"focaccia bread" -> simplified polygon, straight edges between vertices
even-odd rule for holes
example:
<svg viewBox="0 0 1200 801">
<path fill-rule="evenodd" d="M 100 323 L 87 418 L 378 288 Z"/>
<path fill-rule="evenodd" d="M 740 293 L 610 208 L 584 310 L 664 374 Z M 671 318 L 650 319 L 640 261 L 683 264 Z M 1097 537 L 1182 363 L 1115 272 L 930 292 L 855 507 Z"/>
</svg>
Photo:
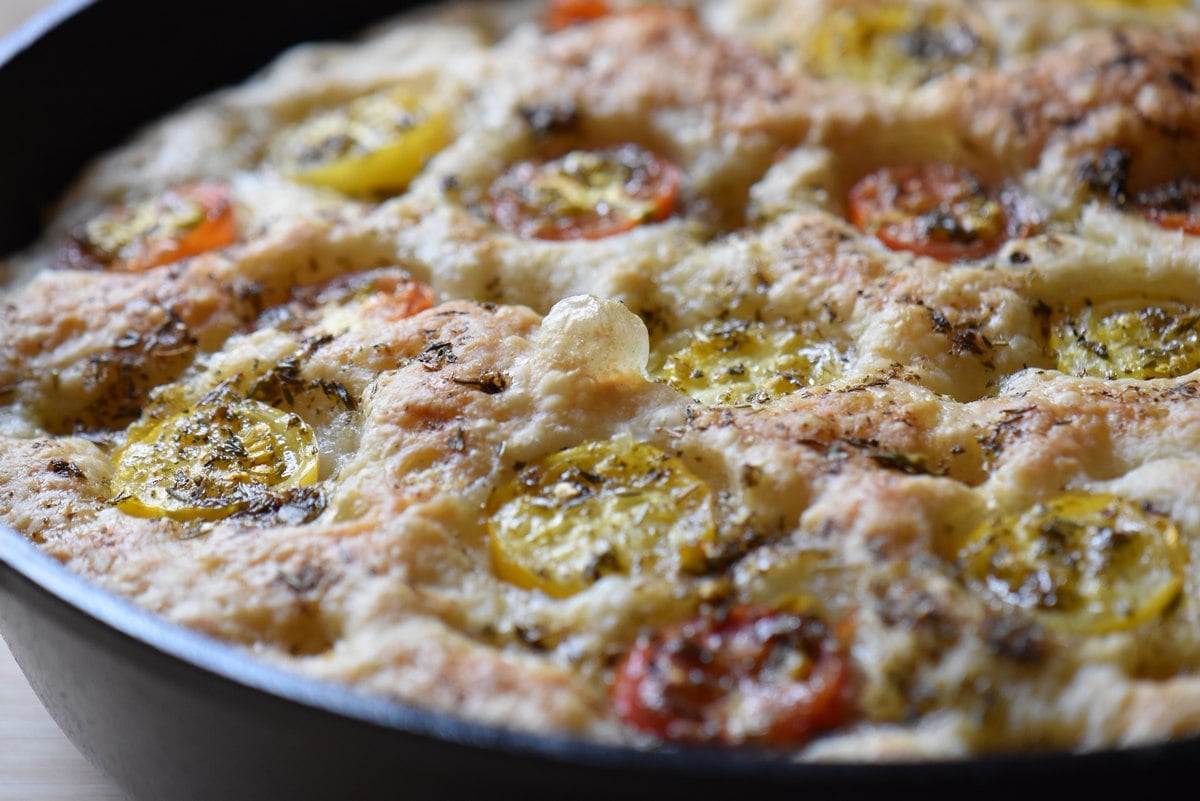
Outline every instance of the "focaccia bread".
<svg viewBox="0 0 1200 801">
<path fill-rule="evenodd" d="M 172 621 L 244 647 L 285 669 L 488 724 L 640 747 L 679 742 L 765 748 L 802 760 L 882 760 L 1127 746 L 1200 735 L 1200 60 L 1200 13 L 1184 2 L 801 0 L 673 3 L 561 0 L 440 5 L 384 24 L 354 43 L 301 46 L 243 84 L 193 103 L 97 161 L 61 202 L 38 245 L 5 261 L 0 340 L 0 520 L 78 572 Z"/>
</svg>

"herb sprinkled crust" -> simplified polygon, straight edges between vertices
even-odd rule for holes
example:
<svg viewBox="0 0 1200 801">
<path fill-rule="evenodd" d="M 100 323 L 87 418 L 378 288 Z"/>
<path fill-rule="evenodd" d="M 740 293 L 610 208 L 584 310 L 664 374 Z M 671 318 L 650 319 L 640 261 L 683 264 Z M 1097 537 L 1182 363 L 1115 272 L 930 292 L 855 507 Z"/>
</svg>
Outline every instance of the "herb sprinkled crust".
<svg viewBox="0 0 1200 801">
<path fill-rule="evenodd" d="M 670 3 L 553 1 L 455 4 L 388 22 L 355 43 L 302 46 L 249 80 L 156 123 L 80 177 L 33 248 L 4 262 L 0 342 L 0 520 L 81 574 L 173 621 L 247 648 L 280 667 L 490 724 L 643 747 L 670 742 L 766 747 L 806 760 L 873 760 L 1122 746 L 1200 735 L 1200 15 L 1189 3 L 828 0 Z"/>
</svg>

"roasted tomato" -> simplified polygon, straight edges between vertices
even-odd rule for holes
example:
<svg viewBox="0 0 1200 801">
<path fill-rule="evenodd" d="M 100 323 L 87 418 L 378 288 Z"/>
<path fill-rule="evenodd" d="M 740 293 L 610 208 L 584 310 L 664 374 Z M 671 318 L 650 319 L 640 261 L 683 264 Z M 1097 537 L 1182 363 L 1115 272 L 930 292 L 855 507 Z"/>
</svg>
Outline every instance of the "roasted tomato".
<svg viewBox="0 0 1200 801">
<path fill-rule="evenodd" d="M 769 323 L 739 320 L 709 322 L 697 330 L 684 332 L 665 341 L 661 350 L 667 353 L 660 368 L 654 371 L 660 379 L 702 403 L 715 404 L 730 404 L 769 400 L 787 395 L 806 387 L 826 383 L 834 379 L 840 371 L 839 352 L 833 343 L 810 339 L 785 323 Z"/>
<path fill-rule="evenodd" d="M 1185 178 L 1172 181 L 1137 195 L 1135 203 L 1145 218 L 1168 230 L 1178 230 L 1190 235 L 1200 235 L 1200 183 L 1190 178 Z"/>
<path fill-rule="evenodd" d="M 1086 633 L 1101 633 L 1131 628 L 1159 617 L 1181 591 L 1185 553 L 1177 530 L 1170 520 L 1114 495 L 1071 493 L 1035 506 L 1021 514 L 986 522 L 967 537 L 954 558 L 968 582 L 990 598 L 1033 614 L 1050 627 Z"/>
<path fill-rule="evenodd" d="M 220 393 L 191 407 L 132 427 L 126 445 L 115 456 L 114 486 L 118 494 L 115 502 L 124 512 L 141 517 L 168 517 L 180 520 L 224 518 L 260 504 L 283 491 L 312 484 L 318 476 L 319 454 L 313 431 L 301 418 L 259 402 Z"/>
<path fill-rule="evenodd" d="M 978 259 L 993 253 L 1009 237 L 1009 223 L 1004 209 L 969 171 L 944 163 L 934 163 L 911 166 L 886 167 L 869 174 L 857 182 L 850 191 L 848 200 L 851 222 L 862 231 L 874 235 L 890 249 L 909 251 L 948 262 Z"/>
<path fill-rule="evenodd" d="M 66 247 L 60 259 L 64 266 L 77 269 L 98 268 L 134 272 L 143 271 L 230 245 L 237 240 L 238 228 L 228 190 L 223 186 L 199 183 L 167 191 L 152 199 L 139 204 L 110 210 L 88 221 Z"/>
<path fill-rule="evenodd" d="M 537 160 L 518 162 L 493 181 L 488 193 L 488 209 L 493 220 L 502 228 L 518 236 L 551 240 L 600 239 L 627 231 L 641 224 L 665 220 L 675 212 L 681 179 L 681 171 L 668 161 L 636 145 L 627 144 L 599 150 L 574 150 L 549 161 Z"/>
<path fill-rule="evenodd" d="M 705 547 L 714 539 L 711 491 L 676 458 L 650 445 L 627 440 L 591 442 L 559 452 L 523 470 L 515 481 L 499 490 L 489 505 L 489 529 L 494 572 L 501 578 L 522 587 L 541 590 L 555 597 L 565 597 L 580 591 L 606 574 L 642 572 L 665 563 L 687 570 L 703 567 Z"/>
<path fill-rule="evenodd" d="M 433 107 L 431 98 L 421 98 L 405 90 L 390 88 L 355 99 L 341 107 L 321 111 L 282 133 L 273 144 L 271 159 L 280 171 L 297 181 L 331 188 L 350 195 L 377 196 L 402 191 L 432 157 L 448 144 L 450 136 L 449 124 L 445 114 Z"/>
<path fill-rule="evenodd" d="M 357 287 L 335 287 L 317 298 L 322 308 L 319 324 L 329 332 L 367 331 L 381 323 L 392 323 L 413 316 L 434 306 L 435 296 L 430 288 L 423 284 L 396 280 L 393 276 L 381 275 Z"/>
<path fill-rule="evenodd" d="M 570 26 L 591 21 L 607 15 L 611 12 L 610 4 L 605 0 L 548 0 L 546 7 L 543 24 L 545 29 L 552 32 L 564 29 Z"/>
<path fill-rule="evenodd" d="M 886 1 L 832 4 L 832 10 L 814 25 L 808 47 L 810 71 L 822 78 L 840 77 L 867 83 L 918 83 L 946 72 L 958 65 L 987 66 L 995 59 L 995 52 L 960 8 L 948 4 L 919 7 L 914 4 Z"/>
<path fill-rule="evenodd" d="M 849 658 L 820 618 L 743 606 L 732 609 L 706 613 L 690 621 L 639 638 L 618 668 L 611 693 L 617 714 L 632 727 L 671 741 L 732 744 L 751 743 L 782 747 L 796 747 L 845 723 L 851 715 Z"/>
<path fill-rule="evenodd" d="M 1115 379 L 1122 378 L 1147 379 L 1176 377 L 1200 369 L 1200 310 L 1179 302 L 1167 301 L 1147 306 L 1120 302 L 1085 307 L 1078 314 L 1057 319 L 1051 329 L 1051 347 L 1057 355 L 1058 368 L 1067 374 Z"/>
</svg>

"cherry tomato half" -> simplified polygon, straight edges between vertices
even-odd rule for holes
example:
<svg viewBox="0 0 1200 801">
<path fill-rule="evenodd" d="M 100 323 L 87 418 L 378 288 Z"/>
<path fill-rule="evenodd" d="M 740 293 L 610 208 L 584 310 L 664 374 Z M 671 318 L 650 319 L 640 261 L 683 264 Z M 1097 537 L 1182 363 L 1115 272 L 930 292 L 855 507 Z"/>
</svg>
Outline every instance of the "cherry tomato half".
<svg viewBox="0 0 1200 801">
<path fill-rule="evenodd" d="M 118 493 L 117 506 L 127 513 L 141 517 L 167 517 L 179 520 L 226 518 L 251 505 L 266 492 L 277 492 L 315 483 L 318 474 L 319 454 L 313 431 L 301 418 L 254 400 L 223 396 L 204 400 L 193 407 L 180 409 L 160 420 L 149 420 L 131 429 L 128 442 L 115 456 L 114 487 Z"/>
<path fill-rule="evenodd" d="M 555 241 L 604 238 L 627 231 L 641 224 L 662 221 L 675 213 L 682 175 L 679 169 L 668 161 L 633 143 L 597 150 L 573 150 L 555 159 L 522 161 L 512 166 L 492 183 L 488 193 L 488 210 L 493 220 L 502 228 L 519 236 Z"/>
<path fill-rule="evenodd" d="M 607 0 L 548 0 L 546 6 L 543 25 L 546 30 L 552 32 L 558 31 L 576 24 L 588 22 L 605 16 L 611 12 L 611 8 Z"/>
<path fill-rule="evenodd" d="M 342 280 L 329 287 L 325 292 L 316 296 L 315 301 L 323 307 L 320 317 L 321 326 L 331 332 L 341 332 L 370 330 L 381 323 L 388 324 L 410 317 L 432 307 L 436 298 L 433 291 L 426 285 L 399 279 L 395 275 L 377 274 L 367 281 L 355 286 L 355 282 Z M 348 277 L 361 279 L 361 275 Z"/>
<path fill-rule="evenodd" d="M 1048 626 L 1083 633 L 1103 633 L 1131 628 L 1160 617 L 1182 590 L 1186 553 L 1178 531 L 1170 519 L 1147 511 L 1139 505 L 1112 495 L 1075 492 L 1038 504 L 1020 514 L 986 522 L 968 536 L 954 557 L 969 584 L 1003 604 L 1031 613 Z"/>
<path fill-rule="evenodd" d="M 1200 368 L 1200 309 L 1177 301 L 1161 301 L 1149 305 L 1136 301 L 1115 301 L 1085 307 L 1076 314 L 1063 316 L 1053 320 L 1049 347 L 1057 356 L 1057 369 L 1071 375 L 1118 379 L 1126 378 L 1143 379 L 1170 378 L 1184 375 Z"/>
<path fill-rule="evenodd" d="M 427 162 L 449 143 L 451 134 L 449 122 L 444 112 L 435 107 L 435 97 L 416 95 L 402 88 L 389 88 L 357 98 L 342 106 L 320 111 L 280 134 L 272 148 L 272 162 L 286 175 L 302 183 L 330 188 L 353 196 L 378 196 L 402 191 L 421 171 Z"/>
<path fill-rule="evenodd" d="M 122 207 L 105 212 L 90 220 L 67 247 L 63 260 L 65 266 L 77 268 L 103 268 L 121 271 L 140 272 L 231 245 L 237 238 L 238 230 L 228 189 L 219 185 L 198 183 L 167 191 L 152 199 L 133 206 Z"/>
<path fill-rule="evenodd" d="M 884 167 L 861 178 L 849 192 L 850 221 L 863 232 L 873 234 L 890 249 L 907 251 L 948 262 L 978 259 L 993 253 L 1008 236 L 1007 216 L 1001 204 L 991 196 L 974 175 L 964 169 L 943 163 Z"/>
<path fill-rule="evenodd" d="M 948 72 L 960 64 L 983 68 L 995 61 L 995 47 L 971 19 L 965 4 L 943 3 L 921 4 L 888 1 L 882 2 L 830 4 L 830 10 L 813 21 L 807 48 L 809 71 L 821 78 L 846 78 L 863 83 L 907 84 L 914 85 Z"/>
<path fill-rule="evenodd" d="M 667 740 L 732 744 L 750 742 L 771 746 L 797 746 L 846 722 L 852 713 L 849 695 L 850 671 L 845 652 L 819 618 L 739 605 L 735 609 L 704 613 L 696 618 L 639 638 L 618 668 L 611 694 L 617 714 L 631 726 Z"/>
<path fill-rule="evenodd" d="M 673 563 L 683 570 L 702 568 L 705 548 L 714 539 L 711 490 L 677 458 L 647 443 L 621 439 L 591 442 L 561 451 L 525 468 L 514 482 L 500 488 L 489 504 L 489 531 L 494 571 L 499 578 L 528 589 L 538 589 L 554 597 L 566 597 L 586 589 L 603 576 L 663 570 Z"/>
<path fill-rule="evenodd" d="M 716 320 L 669 337 L 658 350 L 667 354 L 653 374 L 676 389 L 705 404 L 732 404 L 765 401 L 785 396 L 806 387 L 830 382 L 840 373 L 838 346 L 829 341 L 805 335 L 786 323 L 742 320 Z"/>
</svg>

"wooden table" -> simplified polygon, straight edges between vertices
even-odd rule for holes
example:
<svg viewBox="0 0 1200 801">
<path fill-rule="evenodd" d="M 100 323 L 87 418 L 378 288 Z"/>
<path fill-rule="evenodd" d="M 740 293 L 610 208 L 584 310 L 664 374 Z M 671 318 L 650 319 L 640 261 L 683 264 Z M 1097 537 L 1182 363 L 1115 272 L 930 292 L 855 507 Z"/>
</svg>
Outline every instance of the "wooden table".
<svg viewBox="0 0 1200 801">
<path fill-rule="evenodd" d="M 0 644 L 0 801 L 126 801 L 124 794 L 83 759 L 44 711 L 6 648 Z"/>
<path fill-rule="evenodd" d="M 83 759 L 44 711 L 5 646 L 0 641 L 0 801 L 127 801 L 126 796 Z M 52 0 L 0 0 L 0 36 L 5 35 L 28 17 L 49 4 Z"/>
</svg>

